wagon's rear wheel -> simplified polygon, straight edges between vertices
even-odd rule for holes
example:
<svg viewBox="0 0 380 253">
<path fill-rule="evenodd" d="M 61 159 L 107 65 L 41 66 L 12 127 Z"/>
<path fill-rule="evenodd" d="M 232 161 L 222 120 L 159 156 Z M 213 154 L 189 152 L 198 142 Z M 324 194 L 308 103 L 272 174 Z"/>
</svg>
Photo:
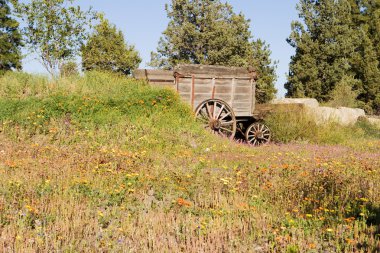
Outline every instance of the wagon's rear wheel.
<svg viewBox="0 0 380 253">
<path fill-rule="evenodd" d="M 246 141 L 250 144 L 254 146 L 259 146 L 264 144 L 269 143 L 271 137 L 271 133 L 269 128 L 265 125 L 261 123 L 254 123 L 248 127 L 245 134 Z"/>
<path fill-rule="evenodd" d="M 209 99 L 201 103 L 196 109 L 195 113 L 198 121 L 202 123 L 204 127 L 210 129 L 214 133 L 231 139 L 235 137 L 237 124 L 235 115 L 232 109 L 228 104 L 221 100 L 217 99 Z"/>
</svg>

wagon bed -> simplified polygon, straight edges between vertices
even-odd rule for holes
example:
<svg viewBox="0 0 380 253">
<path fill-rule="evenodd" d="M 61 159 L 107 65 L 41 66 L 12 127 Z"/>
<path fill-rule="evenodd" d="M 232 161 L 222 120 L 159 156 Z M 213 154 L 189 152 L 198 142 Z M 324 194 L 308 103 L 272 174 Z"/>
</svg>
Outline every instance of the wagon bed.
<svg viewBox="0 0 380 253">
<path fill-rule="evenodd" d="M 254 145 L 269 141 L 270 136 L 268 128 L 262 124 L 255 123 L 256 108 L 255 89 L 257 74 L 253 68 L 230 67 L 220 66 L 184 64 L 176 67 L 173 71 L 161 70 L 152 70 L 142 69 L 134 71 L 134 77 L 138 79 L 144 79 L 153 85 L 166 86 L 175 89 L 179 94 L 184 102 L 188 103 L 192 107 L 196 114 L 198 119 L 208 128 L 218 134 L 233 138 L 237 131 L 243 133 L 248 142 L 252 140 Z"/>
</svg>

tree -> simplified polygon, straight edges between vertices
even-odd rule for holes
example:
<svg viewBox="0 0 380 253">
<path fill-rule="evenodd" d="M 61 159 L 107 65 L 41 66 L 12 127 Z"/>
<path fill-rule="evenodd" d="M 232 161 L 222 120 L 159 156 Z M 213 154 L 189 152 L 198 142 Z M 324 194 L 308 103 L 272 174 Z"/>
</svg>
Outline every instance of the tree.
<svg viewBox="0 0 380 253">
<path fill-rule="evenodd" d="M 362 6 L 362 10 L 364 10 L 364 12 L 362 13 L 365 18 L 368 25 L 368 33 L 373 45 L 374 45 L 377 56 L 377 60 L 379 63 L 379 69 L 380 67 L 380 14 L 380 0 L 361 0 L 363 1 Z"/>
<path fill-rule="evenodd" d="M 264 103 L 274 99 L 277 90 L 274 85 L 277 79 L 276 70 L 277 66 L 277 62 L 272 62 L 271 57 L 270 59 L 271 52 L 268 45 L 262 40 L 258 39 L 258 40 L 252 42 L 252 51 L 253 55 L 249 58 L 253 61 L 249 65 L 256 66 L 256 70 L 259 78 L 256 84 L 256 101 L 259 103 Z"/>
<path fill-rule="evenodd" d="M 275 70 L 276 66 L 271 60 L 269 47 L 261 40 L 253 41 L 249 26 L 250 20 L 246 19 L 244 15 L 234 13 L 232 6 L 227 3 L 223 3 L 219 0 L 172 0 L 170 6 L 166 4 L 166 11 L 170 21 L 159 42 L 157 52 L 152 53 L 151 66 L 167 69 L 171 69 L 181 63 L 235 66 L 245 67 L 253 65 L 258 70 L 261 80 L 257 86 L 258 101 L 265 102 L 274 97 L 276 90 L 273 85 L 276 79 Z"/>
<path fill-rule="evenodd" d="M 76 62 L 70 61 L 69 62 L 65 62 L 62 66 L 60 72 L 61 77 L 68 77 L 79 76 L 78 66 L 77 66 Z"/>
<path fill-rule="evenodd" d="M 326 102 L 332 99 L 334 90 L 338 83 L 348 80 L 348 76 L 354 78 L 346 85 L 352 85 L 351 89 L 357 92 L 363 108 L 370 112 L 374 101 L 376 92 L 378 92 L 380 75 L 379 66 L 374 45 L 368 32 L 367 19 L 363 15 L 364 9 L 360 0 L 301 0 L 297 7 L 303 23 L 296 21 L 292 23 L 292 32 L 287 42 L 297 50 L 291 60 L 288 81 L 285 85 L 288 97 L 312 97 L 317 99 L 321 102 Z"/>
<path fill-rule="evenodd" d="M 22 45 L 22 37 L 19 31 L 19 23 L 11 17 L 11 10 L 7 0 L 0 0 L 0 75 L 7 71 L 14 69 L 22 69 L 21 61 L 22 57 L 21 55 L 20 48 Z"/>
<path fill-rule="evenodd" d="M 358 82 L 358 80 L 352 77 L 346 76 L 344 76 L 340 82 L 339 81 L 333 90 L 332 89 L 331 95 L 331 99 L 327 104 L 328 106 L 335 107 L 357 107 L 358 105 L 357 97 L 358 95 L 357 91 L 353 91 L 351 88 L 355 86 L 355 82 Z"/>
<path fill-rule="evenodd" d="M 64 63 L 74 59 L 78 54 L 80 48 L 88 36 L 88 28 L 91 22 L 95 17 L 91 10 L 84 11 L 78 6 L 73 6 L 74 0 L 31 0 L 27 3 L 20 3 L 16 0 L 12 0 L 19 16 L 26 24 L 23 30 L 25 41 L 31 51 L 37 54 L 42 64 L 49 73 L 53 76 L 57 76 Z"/>
<path fill-rule="evenodd" d="M 103 70 L 116 72 L 120 72 L 126 74 L 130 74 L 131 70 L 137 68 L 141 62 L 139 55 L 135 48 L 126 44 L 123 33 L 119 30 L 117 30 L 115 25 L 111 25 L 108 20 L 102 17 L 100 23 L 95 27 L 95 31 L 89 38 L 87 44 L 82 47 L 82 66 L 84 70 Z"/>
</svg>

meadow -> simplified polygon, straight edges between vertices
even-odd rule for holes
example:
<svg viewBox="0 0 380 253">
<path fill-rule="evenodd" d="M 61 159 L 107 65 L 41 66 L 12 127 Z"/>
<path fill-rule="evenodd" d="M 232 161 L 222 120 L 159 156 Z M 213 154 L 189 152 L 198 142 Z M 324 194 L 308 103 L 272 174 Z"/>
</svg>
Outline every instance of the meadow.
<svg viewBox="0 0 380 253">
<path fill-rule="evenodd" d="M 181 102 L 177 94 L 170 90 L 150 86 L 145 83 L 115 75 L 93 72 L 81 77 L 68 77 L 53 81 L 44 77 L 20 73 L 8 74 L 0 78 L 0 251 L 5 252 L 380 252 L 380 131 L 364 122 L 345 128 L 334 125 L 317 126 L 306 120 L 278 115 L 268 117 L 268 123 L 275 132 L 272 144 L 257 148 L 216 137 L 204 130 L 195 120 L 190 108 Z"/>
</svg>

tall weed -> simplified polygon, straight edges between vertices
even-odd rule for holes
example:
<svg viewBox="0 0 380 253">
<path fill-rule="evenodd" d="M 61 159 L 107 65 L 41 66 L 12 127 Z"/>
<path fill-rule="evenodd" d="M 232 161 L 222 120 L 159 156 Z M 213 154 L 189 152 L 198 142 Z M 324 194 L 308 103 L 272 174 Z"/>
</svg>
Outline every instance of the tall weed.
<svg viewBox="0 0 380 253">
<path fill-rule="evenodd" d="M 305 109 L 301 110 L 291 110 L 281 109 L 270 114 L 266 119 L 266 123 L 273 132 L 273 140 L 277 142 L 286 143 L 297 141 L 321 144 L 342 144 L 353 140 L 357 140 L 365 138 L 369 139 L 374 138 L 379 138 L 380 130 L 376 127 L 365 121 L 359 121 L 356 125 L 343 126 L 333 121 L 325 123 L 317 124 L 311 115 L 309 115 Z"/>
</svg>

